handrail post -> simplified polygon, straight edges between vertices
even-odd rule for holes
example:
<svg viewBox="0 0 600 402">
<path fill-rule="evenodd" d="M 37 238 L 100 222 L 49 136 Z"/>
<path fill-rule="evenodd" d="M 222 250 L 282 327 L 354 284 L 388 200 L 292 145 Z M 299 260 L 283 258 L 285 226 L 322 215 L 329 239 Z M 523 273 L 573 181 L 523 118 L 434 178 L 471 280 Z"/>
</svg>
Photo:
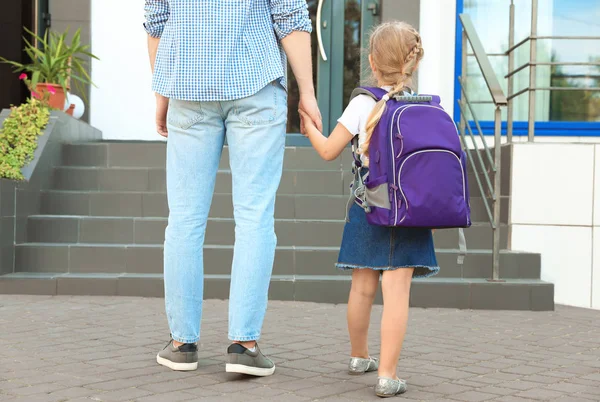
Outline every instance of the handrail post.
<svg viewBox="0 0 600 402">
<path fill-rule="evenodd" d="M 494 197 L 492 197 L 493 205 L 493 215 L 494 221 L 492 225 L 493 231 L 493 243 L 492 256 L 493 264 L 492 281 L 500 281 L 500 232 L 501 210 L 501 136 L 501 107 L 496 105 L 494 122 L 495 130 L 494 128 L 495 154 L 494 159 L 496 170 L 494 180 Z"/>
<path fill-rule="evenodd" d="M 513 128 L 513 99 L 509 97 L 513 94 L 514 88 L 514 79 L 513 75 L 508 76 L 507 90 L 508 94 L 507 115 L 507 142 L 512 144 Z M 515 9 L 514 0 L 511 0 L 509 11 L 509 50 L 514 46 L 515 13 Z M 508 73 L 510 74 L 514 68 L 514 50 L 510 50 L 508 53 Z"/>
<path fill-rule="evenodd" d="M 536 74 L 537 52 L 537 36 L 538 14 L 538 0 L 532 0 L 531 14 L 531 27 L 530 50 L 530 65 L 529 88 L 529 100 L 528 123 L 528 141 L 533 143 L 534 139 L 536 97 Z"/>
</svg>

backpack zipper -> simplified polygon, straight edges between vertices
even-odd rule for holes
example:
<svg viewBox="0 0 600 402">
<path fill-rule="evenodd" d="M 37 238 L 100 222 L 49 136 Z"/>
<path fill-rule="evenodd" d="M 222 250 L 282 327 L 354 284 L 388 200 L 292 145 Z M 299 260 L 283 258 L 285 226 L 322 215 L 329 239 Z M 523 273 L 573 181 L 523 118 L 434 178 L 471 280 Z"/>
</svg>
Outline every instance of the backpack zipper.
<svg viewBox="0 0 600 402">
<path fill-rule="evenodd" d="M 404 105 L 397 108 L 392 116 L 390 123 L 390 131 L 389 133 L 391 149 L 391 154 L 392 168 L 391 172 L 395 173 L 395 161 L 396 157 L 395 152 L 393 140 L 394 139 L 393 132 L 393 123 L 396 115 L 400 110 L 400 114 L 398 117 L 398 121 L 403 111 L 410 106 Z M 397 223 L 398 215 L 398 211 L 397 190 L 398 186 L 396 182 L 396 176 L 397 175 L 393 174 L 393 185 L 392 187 L 393 191 L 394 209 L 395 213 L 394 220 L 394 227 Z M 401 139 L 401 151 L 403 151 L 403 139 Z M 400 130 L 399 133 L 401 135 Z M 399 122 L 398 127 L 399 129 Z"/>
</svg>

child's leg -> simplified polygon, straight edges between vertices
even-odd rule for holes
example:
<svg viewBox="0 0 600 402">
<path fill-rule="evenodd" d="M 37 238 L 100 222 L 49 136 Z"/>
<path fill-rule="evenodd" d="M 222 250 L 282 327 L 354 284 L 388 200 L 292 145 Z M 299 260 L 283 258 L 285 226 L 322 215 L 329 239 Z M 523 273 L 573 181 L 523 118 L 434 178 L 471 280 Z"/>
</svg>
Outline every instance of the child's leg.
<svg viewBox="0 0 600 402">
<path fill-rule="evenodd" d="M 414 269 L 401 268 L 391 271 L 384 271 L 382 281 L 382 287 L 384 303 L 383 316 L 381 326 L 381 344 L 379 374 L 380 377 L 396 378 L 396 370 L 401 350 L 407 327 L 410 289 L 412 277 Z"/>
<path fill-rule="evenodd" d="M 379 282 L 380 271 L 368 269 L 354 269 L 352 275 L 352 282 L 348 305 L 347 319 L 352 351 L 351 357 L 369 358 L 367 339 L 371 310 Z"/>
</svg>

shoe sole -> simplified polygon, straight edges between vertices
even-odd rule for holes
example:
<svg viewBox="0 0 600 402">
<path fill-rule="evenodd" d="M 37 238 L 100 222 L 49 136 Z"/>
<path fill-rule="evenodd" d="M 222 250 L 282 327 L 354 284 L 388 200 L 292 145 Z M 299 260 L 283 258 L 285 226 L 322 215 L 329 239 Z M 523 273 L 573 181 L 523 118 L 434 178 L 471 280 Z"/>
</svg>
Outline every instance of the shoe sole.
<svg viewBox="0 0 600 402">
<path fill-rule="evenodd" d="M 403 394 L 407 392 L 407 389 L 406 389 L 401 392 L 399 392 L 395 394 L 383 394 L 376 392 L 375 391 L 376 396 L 383 398 L 386 398 L 398 396 Z"/>
<path fill-rule="evenodd" d="M 271 368 L 262 368 L 249 366 L 238 364 L 234 364 L 226 363 L 226 372 L 230 373 L 234 373 L 247 374 L 247 375 L 263 377 L 272 375 L 275 371 L 275 365 Z"/>
<path fill-rule="evenodd" d="M 181 363 L 173 362 L 167 359 L 163 358 L 158 355 L 157 356 L 157 363 L 163 366 L 165 366 L 173 370 L 178 371 L 192 371 L 196 370 L 198 366 L 198 362 L 190 363 Z"/>
</svg>

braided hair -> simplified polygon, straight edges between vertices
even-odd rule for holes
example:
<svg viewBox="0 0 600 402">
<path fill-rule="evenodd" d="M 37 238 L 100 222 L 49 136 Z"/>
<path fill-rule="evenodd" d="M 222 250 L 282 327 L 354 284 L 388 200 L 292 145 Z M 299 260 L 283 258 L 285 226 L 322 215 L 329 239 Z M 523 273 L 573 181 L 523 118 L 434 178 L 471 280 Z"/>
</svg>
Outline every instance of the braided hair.
<svg viewBox="0 0 600 402">
<path fill-rule="evenodd" d="M 412 77 L 424 55 L 420 33 L 409 24 L 404 22 L 393 21 L 382 24 L 375 28 L 370 37 L 369 53 L 378 78 L 383 83 L 392 87 L 385 97 L 376 104 L 367 121 L 366 127 L 367 137 L 359 152 L 368 158 L 368 148 L 373 131 L 384 113 L 387 99 L 403 91 L 405 87 L 410 86 Z"/>
</svg>

